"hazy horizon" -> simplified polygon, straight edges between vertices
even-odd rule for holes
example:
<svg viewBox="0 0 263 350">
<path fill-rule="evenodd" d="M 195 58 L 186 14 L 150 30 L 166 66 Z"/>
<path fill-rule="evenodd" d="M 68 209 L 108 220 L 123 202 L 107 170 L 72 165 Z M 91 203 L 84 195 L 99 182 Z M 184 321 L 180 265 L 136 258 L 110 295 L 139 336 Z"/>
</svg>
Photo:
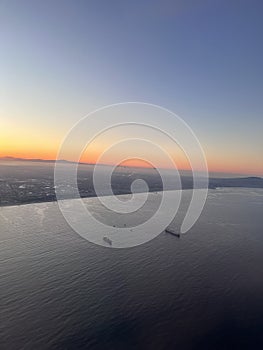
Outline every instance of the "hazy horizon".
<svg viewBox="0 0 263 350">
<path fill-rule="evenodd" d="M 55 163 L 56 161 L 63 162 L 75 162 L 70 160 L 64 159 L 58 159 L 60 160 L 54 159 L 32 158 L 18 158 L 11 156 L 2 156 L 1 158 L 0 156 L 0 161 L 8 162 L 9 160 L 11 163 L 21 161 L 23 165 L 27 162 L 29 163 L 40 162 L 50 162 Z M 231 176 L 243 177 L 247 176 L 248 177 L 257 177 L 262 178 L 263 176 L 262 174 L 249 173 L 237 173 L 229 172 L 229 173 L 221 171 L 216 172 L 214 171 L 209 171 L 209 176 L 216 176 L 228 177 L 226 176 L 233 177 Z M 118 167 L 126 167 L 130 168 L 147 169 L 153 169 L 153 167 L 151 166 L 135 165 L 123 164 L 119 164 L 115 166 Z M 79 162 L 80 165 L 90 165 L 95 166 L 93 165 L 108 166 L 112 166 L 115 164 L 99 163 L 91 163 Z M 192 171 L 189 169 L 178 169 L 179 172 L 185 174 L 190 174 L 191 176 Z M 173 171 L 173 169 L 171 168 L 164 168 L 162 169 Z"/>
</svg>

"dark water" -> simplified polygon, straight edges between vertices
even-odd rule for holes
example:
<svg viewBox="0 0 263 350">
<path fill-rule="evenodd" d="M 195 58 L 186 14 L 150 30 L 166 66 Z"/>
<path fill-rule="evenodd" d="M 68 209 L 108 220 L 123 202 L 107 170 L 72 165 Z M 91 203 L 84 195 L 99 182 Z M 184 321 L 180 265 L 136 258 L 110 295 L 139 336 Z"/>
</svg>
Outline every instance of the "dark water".
<svg viewBox="0 0 263 350">
<path fill-rule="evenodd" d="M 193 349 L 263 349 L 263 343 L 263 190 L 228 189 L 224 190 L 211 190 L 204 212 L 191 231 L 179 239 L 164 233 L 146 244 L 130 249 L 110 249 L 91 244 L 72 232 L 58 210 L 56 203 L 46 203 L 0 208 L 1 248 L 1 349 Z"/>
</svg>

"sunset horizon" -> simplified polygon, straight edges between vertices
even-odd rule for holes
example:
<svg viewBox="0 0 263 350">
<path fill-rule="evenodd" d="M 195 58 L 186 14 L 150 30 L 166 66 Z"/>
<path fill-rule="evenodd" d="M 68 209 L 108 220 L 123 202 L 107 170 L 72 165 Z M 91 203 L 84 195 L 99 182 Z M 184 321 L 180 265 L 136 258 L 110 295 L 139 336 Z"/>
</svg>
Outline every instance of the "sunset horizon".
<svg viewBox="0 0 263 350">
<path fill-rule="evenodd" d="M 254 171 L 249 169 L 239 168 L 235 169 L 231 168 L 209 168 L 209 164 L 208 167 L 209 173 L 214 173 L 225 174 L 227 177 L 227 174 L 231 175 L 244 176 L 254 176 L 263 177 L 263 171 L 257 170 Z M 135 168 L 155 168 L 155 166 L 148 164 L 142 160 L 138 160 L 138 162 L 135 160 L 128 160 L 119 164 L 113 163 L 112 162 L 106 163 L 97 163 L 96 160 L 90 161 L 87 159 L 82 159 L 78 162 L 82 164 L 93 165 L 105 165 L 114 166 L 118 167 L 119 166 Z M 39 160 L 55 162 L 58 161 L 74 162 L 74 159 L 57 159 L 55 156 L 54 158 L 47 156 L 36 156 L 28 157 L 22 153 L 16 153 L 12 155 L 5 155 L 0 153 L 0 160 L 7 159 L 13 160 L 14 159 L 29 161 L 33 160 L 34 161 Z M 181 167 L 177 169 L 180 171 L 187 171 L 191 172 L 191 167 Z M 173 168 L 166 168 L 165 166 L 159 167 L 168 170 L 173 170 Z"/>
<path fill-rule="evenodd" d="M 0 257 L 2 271 L 0 289 L 2 321 L 1 326 L 1 350 L 237 350 L 263 349 L 263 220 L 263 0 L 136 0 L 132 1 L 112 0 L 0 0 L 1 75 L 0 118 Z"/>
</svg>

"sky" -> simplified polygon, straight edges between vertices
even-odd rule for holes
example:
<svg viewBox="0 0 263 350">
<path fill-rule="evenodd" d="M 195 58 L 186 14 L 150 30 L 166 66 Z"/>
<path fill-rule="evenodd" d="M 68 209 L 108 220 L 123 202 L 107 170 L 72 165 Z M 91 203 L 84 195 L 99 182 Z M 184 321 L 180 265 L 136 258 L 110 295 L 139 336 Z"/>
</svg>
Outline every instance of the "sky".
<svg viewBox="0 0 263 350">
<path fill-rule="evenodd" d="M 263 175 L 263 44 L 262 1 L 225 0 L 195 1 L 182 0 L 120 1 L 81 1 L 0 0 L 0 40 L 1 44 L 0 67 L 0 156 L 55 159 L 60 145 L 67 132 L 84 116 L 96 109 L 111 104 L 129 101 L 136 101 L 159 105 L 176 113 L 190 126 L 198 138 L 204 150 L 210 171 Z M 111 142 L 110 136 L 105 135 L 104 141 L 94 143 L 87 155 L 87 161 L 96 161 L 104 145 Z M 181 167 L 188 166 L 182 160 Z"/>
</svg>

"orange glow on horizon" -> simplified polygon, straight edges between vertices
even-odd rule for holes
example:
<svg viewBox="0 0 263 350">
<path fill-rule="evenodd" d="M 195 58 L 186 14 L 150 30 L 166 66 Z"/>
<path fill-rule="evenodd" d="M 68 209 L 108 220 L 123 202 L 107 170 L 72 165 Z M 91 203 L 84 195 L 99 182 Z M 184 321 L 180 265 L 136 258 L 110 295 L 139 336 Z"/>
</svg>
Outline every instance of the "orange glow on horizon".
<svg viewBox="0 0 263 350">
<path fill-rule="evenodd" d="M 154 166 L 148 162 L 140 159 L 131 159 L 120 163 L 119 166 L 133 167 L 150 168 L 154 168 Z"/>
<path fill-rule="evenodd" d="M 16 158 L 32 159 L 55 160 L 64 135 L 63 132 L 50 130 L 43 130 L 36 132 L 33 124 L 28 126 L 14 124 L 7 118 L 2 118 L 0 126 L 0 157 L 6 157 L 8 156 Z M 213 172 L 237 174 L 243 174 L 259 176 L 263 176 L 263 162 L 259 152 L 255 156 L 249 148 L 241 148 L 233 147 L 231 143 L 228 148 L 223 145 L 211 145 L 206 146 L 206 154 L 209 171 Z M 100 158 L 101 154 L 110 147 L 115 136 L 110 133 L 97 137 L 80 156 L 80 162 L 87 163 L 96 164 Z M 191 170 L 189 162 L 183 151 L 171 144 L 161 140 L 165 148 L 174 160 L 176 165 L 179 170 Z M 154 154 L 150 148 L 142 149 L 142 158 L 146 159 L 149 154 L 153 156 L 148 159 L 154 159 L 153 167 L 168 168 L 166 160 Z M 128 149 L 121 149 L 120 152 L 116 149 L 112 154 L 103 159 L 103 163 L 117 166 L 122 155 L 129 154 L 133 151 L 124 153 Z M 151 165 L 145 161 L 137 159 L 129 159 L 120 164 L 128 167 L 151 167 Z M 70 148 L 65 154 L 65 160 L 74 161 L 74 153 L 76 149 Z M 126 129 L 126 134 L 122 135 L 124 137 L 129 135 Z"/>
<path fill-rule="evenodd" d="M 263 176 L 263 163 L 258 163 L 256 167 L 254 163 L 251 167 L 248 160 L 246 167 L 243 163 L 237 161 L 237 158 L 235 161 L 231 161 L 231 159 L 225 159 L 221 162 L 215 160 L 207 159 L 208 167 L 210 172 L 226 173 L 233 174 L 243 174 L 259 176 Z M 18 150 L 14 151 L 13 149 L 2 151 L 0 149 L 0 158 L 9 157 L 28 159 L 36 159 L 51 160 L 55 160 L 57 156 L 57 151 L 50 149 L 29 149 Z M 123 162 L 119 164 L 112 159 L 112 161 L 103 163 L 111 165 L 144 168 L 151 168 L 155 166 L 146 161 L 139 159 L 130 159 Z M 88 156 L 84 155 L 81 157 L 80 162 L 92 164 L 96 164 L 100 155 L 100 151 Z M 191 170 L 189 163 L 185 162 L 177 162 L 178 170 Z M 158 167 L 167 168 L 164 163 L 160 164 L 157 162 Z M 70 157 L 65 160 L 71 161 Z"/>
<path fill-rule="evenodd" d="M 27 159 L 35 159 L 52 160 L 56 159 L 56 153 L 54 153 L 51 149 L 50 151 L 46 150 L 37 150 L 39 151 L 31 150 L 26 150 L 28 151 L 22 150 L 16 151 L 2 152 L 0 149 L 0 158 L 9 157 Z"/>
</svg>

